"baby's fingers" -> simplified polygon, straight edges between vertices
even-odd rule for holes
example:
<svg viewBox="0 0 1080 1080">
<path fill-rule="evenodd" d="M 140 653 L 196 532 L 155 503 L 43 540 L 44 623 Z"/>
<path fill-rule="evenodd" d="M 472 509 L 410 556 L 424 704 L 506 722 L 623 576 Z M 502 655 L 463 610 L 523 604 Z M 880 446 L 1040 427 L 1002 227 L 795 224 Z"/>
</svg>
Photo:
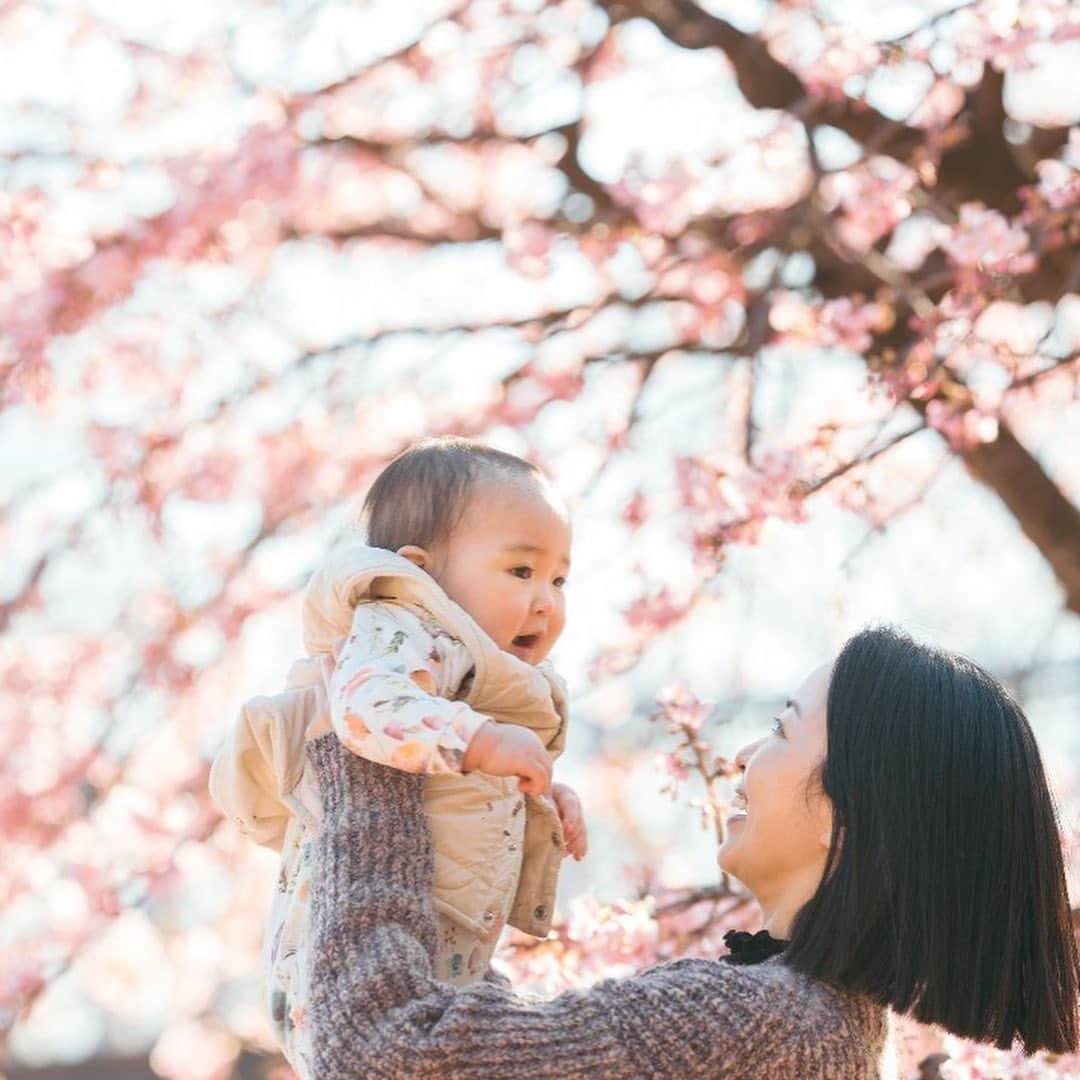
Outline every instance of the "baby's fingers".
<svg viewBox="0 0 1080 1080">
<path fill-rule="evenodd" d="M 574 830 L 568 833 L 565 838 L 566 844 L 566 854 L 573 856 L 576 861 L 581 861 L 587 853 L 588 845 L 584 828 Z"/>
<path fill-rule="evenodd" d="M 542 752 L 537 763 L 541 774 L 543 785 L 541 791 L 545 792 L 549 790 L 552 782 L 552 762 L 546 752 Z"/>
<path fill-rule="evenodd" d="M 583 825 L 581 806 L 576 799 L 564 800 L 558 803 L 559 816 L 565 830 L 577 832 Z"/>
<path fill-rule="evenodd" d="M 546 788 L 546 785 L 542 777 L 535 775 L 523 775 L 519 781 L 519 789 L 522 793 L 537 796 L 542 795 Z"/>
<path fill-rule="evenodd" d="M 530 762 L 520 773 L 519 788 L 524 793 L 538 796 L 542 794 L 549 788 L 551 780 L 551 764 L 547 759 L 534 762 Z"/>
</svg>

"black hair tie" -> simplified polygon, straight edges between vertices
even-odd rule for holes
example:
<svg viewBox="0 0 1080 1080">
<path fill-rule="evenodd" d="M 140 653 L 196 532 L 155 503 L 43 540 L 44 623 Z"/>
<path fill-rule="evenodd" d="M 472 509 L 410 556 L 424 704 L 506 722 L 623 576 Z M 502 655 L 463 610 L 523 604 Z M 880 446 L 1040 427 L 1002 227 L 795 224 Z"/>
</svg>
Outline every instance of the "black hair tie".
<svg viewBox="0 0 1080 1080">
<path fill-rule="evenodd" d="M 748 931 L 730 930 L 723 935 L 723 941 L 731 952 L 720 959 L 726 962 L 738 965 L 747 965 L 756 964 L 782 952 L 789 941 L 774 938 L 764 929 L 752 934 Z"/>
</svg>

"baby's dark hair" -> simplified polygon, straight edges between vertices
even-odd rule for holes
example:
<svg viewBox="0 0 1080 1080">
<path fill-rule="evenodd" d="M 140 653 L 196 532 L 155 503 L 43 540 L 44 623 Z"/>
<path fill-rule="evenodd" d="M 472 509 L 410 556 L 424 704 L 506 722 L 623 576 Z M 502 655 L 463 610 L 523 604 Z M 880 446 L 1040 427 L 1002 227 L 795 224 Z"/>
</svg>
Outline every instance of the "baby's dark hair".
<svg viewBox="0 0 1080 1080">
<path fill-rule="evenodd" d="M 476 488 L 485 481 L 536 482 L 545 476 L 540 469 L 521 458 L 470 439 L 459 437 L 436 437 L 423 440 L 399 454 L 379 475 L 366 495 L 359 522 L 368 545 L 394 551 L 406 545 L 414 545 L 428 549 L 448 539 L 460 521 Z"/>
</svg>

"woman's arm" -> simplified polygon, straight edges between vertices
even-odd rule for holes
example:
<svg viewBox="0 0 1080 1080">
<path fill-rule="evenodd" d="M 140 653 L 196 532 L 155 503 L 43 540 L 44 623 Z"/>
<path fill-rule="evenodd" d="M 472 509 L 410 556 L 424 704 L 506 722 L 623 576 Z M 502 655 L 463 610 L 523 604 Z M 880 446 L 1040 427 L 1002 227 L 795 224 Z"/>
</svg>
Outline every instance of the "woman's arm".
<svg viewBox="0 0 1080 1080">
<path fill-rule="evenodd" d="M 632 1080 L 642 1077 L 715 1077 L 726 1062 L 754 1055 L 763 1027 L 762 996 L 741 969 L 706 961 L 686 961 L 659 967 L 633 979 L 604 981 L 586 992 L 571 991 L 551 1001 L 536 1000 L 487 982 L 459 990 L 434 980 L 430 958 L 435 946 L 436 920 L 431 902 L 432 846 L 422 802 L 423 778 L 378 766 L 346 752 L 332 733 L 308 744 L 323 800 L 323 816 L 316 845 L 312 921 L 311 1017 L 316 1076 L 321 1080 L 452 1078 L 483 1080 L 544 1078 Z"/>
</svg>

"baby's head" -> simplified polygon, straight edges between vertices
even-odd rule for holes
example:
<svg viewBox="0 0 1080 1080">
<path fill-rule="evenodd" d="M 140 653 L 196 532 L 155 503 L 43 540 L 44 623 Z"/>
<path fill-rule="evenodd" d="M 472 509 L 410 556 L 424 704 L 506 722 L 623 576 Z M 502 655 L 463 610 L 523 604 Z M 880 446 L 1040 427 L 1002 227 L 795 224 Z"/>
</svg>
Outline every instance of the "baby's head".
<svg viewBox="0 0 1080 1080">
<path fill-rule="evenodd" d="M 451 598 L 469 613 L 501 649 L 535 665 L 547 656 L 563 629 L 565 618 L 563 587 L 569 568 L 571 531 L 566 510 L 541 470 L 522 459 L 465 438 L 439 438 L 422 441 L 401 454 L 381 473 L 366 496 L 362 516 L 368 544 L 397 552 L 429 572 Z"/>
</svg>

